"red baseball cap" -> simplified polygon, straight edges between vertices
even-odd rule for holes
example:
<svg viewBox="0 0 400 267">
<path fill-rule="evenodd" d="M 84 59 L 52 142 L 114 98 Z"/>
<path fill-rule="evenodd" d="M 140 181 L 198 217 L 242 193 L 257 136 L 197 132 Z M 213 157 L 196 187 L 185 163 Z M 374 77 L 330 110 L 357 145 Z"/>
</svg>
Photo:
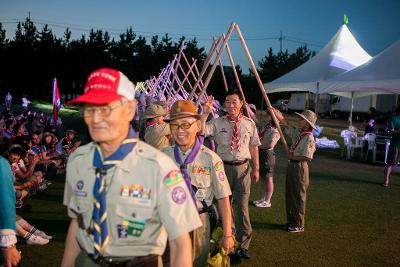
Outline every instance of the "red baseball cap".
<svg viewBox="0 0 400 267">
<path fill-rule="evenodd" d="M 120 71 L 108 68 L 103 68 L 94 71 L 90 74 L 86 83 L 84 90 L 84 94 L 68 102 L 67 105 L 77 104 L 81 103 L 96 104 L 100 105 L 109 103 L 122 98 L 123 96 L 129 100 L 133 100 L 135 96 L 135 87 L 133 83 Z"/>
</svg>

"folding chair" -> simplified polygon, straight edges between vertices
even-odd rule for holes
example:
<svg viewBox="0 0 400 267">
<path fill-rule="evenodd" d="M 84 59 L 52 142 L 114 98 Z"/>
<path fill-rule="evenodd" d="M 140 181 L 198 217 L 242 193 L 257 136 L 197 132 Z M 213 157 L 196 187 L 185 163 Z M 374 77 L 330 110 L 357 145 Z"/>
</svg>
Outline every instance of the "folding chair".
<svg viewBox="0 0 400 267">
<path fill-rule="evenodd" d="M 365 156 L 365 161 L 367 161 L 368 157 L 369 151 L 372 151 L 372 163 L 375 164 L 376 160 L 376 144 L 375 140 L 376 136 L 374 133 L 367 133 L 364 137 L 365 141 L 368 142 L 368 149 Z"/>
</svg>

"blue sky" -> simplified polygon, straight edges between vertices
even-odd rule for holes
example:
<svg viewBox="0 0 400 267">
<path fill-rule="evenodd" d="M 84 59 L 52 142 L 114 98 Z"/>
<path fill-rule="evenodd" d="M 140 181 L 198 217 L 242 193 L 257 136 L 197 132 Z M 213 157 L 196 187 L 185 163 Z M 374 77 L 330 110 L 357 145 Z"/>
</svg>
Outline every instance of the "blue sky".
<svg viewBox="0 0 400 267">
<path fill-rule="evenodd" d="M 110 35 L 118 38 L 118 33 L 123 33 L 130 25 L 136 31 L 148 37 L 157 34 L 161 35 L 168 33 L 177 40 L 181 34 L 190 37 L 197 36 L 200 45 L 208 49 L 211 44 L 211 37 L 219 35 L 226 32 L 231 22 L 236 21 L 239 25 L 246 39 L 250 50 L 256 63 L 265 55 L 268 48 L 272 47 L 275 51 L 279 50 L 279 43 L 278 39 L 281 30 L 284 38 L 282 47 L 291 51 L 303 44 L 308 44 L 309 48 L 318 52 L 334 35 L 343 22 L 343 14 L 347 14 L 349 18 L 349 28 L 355 37 L 368 53 L 375 55 L 396 41 L 400 39 L 400 0 L 290 0 L 269 1 L 253 0 L 244 1 L 226 0 L 182 1 L 178 0 L 162 1 L 144 1 L 124 0 L 118 1 L 90 0 L 86 1 L 80 0 L 61 1 L 53 0 L 2 0 L 0 4 L 0 20 L 7 29 L 8 37 L 12 38 L 15 31 L 16 20 L 24 21 L 30 11 L 32 19 L 40 29 L 43 23 L 49 23 L 50 28 L 60 37 L 68 25 L 75 38 L 88 32 L 90 28 L 109 30 Z M 249 65 L 241 48 L 239 41 L 233 39 L 230 44 L 236 62 L 246 71 Z M 228 63 L 227 58 L 223 61 Z"/>
</svg>

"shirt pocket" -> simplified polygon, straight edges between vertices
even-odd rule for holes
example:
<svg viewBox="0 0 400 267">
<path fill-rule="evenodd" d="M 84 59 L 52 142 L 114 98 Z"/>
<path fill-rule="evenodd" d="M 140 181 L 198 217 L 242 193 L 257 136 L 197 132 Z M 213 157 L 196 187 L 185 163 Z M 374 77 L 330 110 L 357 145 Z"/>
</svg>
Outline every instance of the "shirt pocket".
<svg viewBox="0 0 400 267">
<path fill-rule="evenodd" d="M 69 207 L 77 216 L 78 223 L 80 228 L 83 229 L 87 229 L 90 227 L 90 223 L 92 218 L 92 211 L 90 203 L 84 200 L 75 198 L 71 198 L 70 202 Z"/>
<path fill-rule="evenodd" d="M 115 210 L 115 216 L 110 216 L 111 223 L 109 224 L 112 228 L 110 232 L 116 244 L 125 245 L 134 242 L 137 244 L 145 243 L 147 240 L 143 237 L 148 235 L 144 232 L 149 232 L 149 222 L 152 217 L 153 210 L 149 207 L 146 208 L 131 204 L 117 204 Z"/>
</svg>

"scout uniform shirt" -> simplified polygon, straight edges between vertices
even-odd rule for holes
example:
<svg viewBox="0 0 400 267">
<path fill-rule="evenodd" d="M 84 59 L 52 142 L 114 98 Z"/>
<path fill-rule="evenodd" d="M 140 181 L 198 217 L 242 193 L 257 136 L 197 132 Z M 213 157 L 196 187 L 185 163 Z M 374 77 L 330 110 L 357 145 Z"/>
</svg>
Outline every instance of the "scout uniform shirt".
<svg viewBox="0 0 400 267">
<path fill-rule="evenodd" d="M 265 125 L 261 131 L 260 130 L 260 135 L 259 135 L 261 143 L 260 149 L 267 149 L 271 150 L 275 149 L 272 147 L 271 149 L 271 143 L 276 143 L 280 139 L 280 135 L 278 130 L 277 128 L 270 125 Z"/>
<path fill-rule="evenodd" d="M 231 190 L 226 175 L 225 175 L 223 162 L 217 154 L 203 145 L 202 145 L 198 154 L 192 163 L 188 164 L 187 169 L 191 179 L 191 184 L 197 187 L 196 198 L 198 207 L 200 210 L 203 206 L 201 202 L 204 200 L 208 206 L 211 206 L 214 197 L 217 199 L 222 199 L 231 195 Z M 174 153 L 174 146 L 169 146 L 162 151 L 175 160 Z M 182 161 L 184 161 L 191 151 L 190 149 L 184 153 L 179 149 Z"/>
<path fill-rule="evenodd" d="M 168 123 L 161 123 L 163 124 L 158 124 L 147 126 L 145 132 L 144 138 L 145 142 L 156 148 L 160 150 L 171 145 L 168 136 L 169 135 L 171 134 L 170 130 L 169 125 Z"/>
<path fill-rule="evenodd" d="M 106 188 L 107 222 L 110 241 L 106 247 L 104 256 L 120 257 L 125 256 L 142 256 L 150 254 L 162 255 L 165 249 L 167 239 L 172 240 L 201 226 L 201 222 L 197 211 L 180 171 L 169 157 L 139 140 L 133 150 L 124 158 L 122 162 L 107 171 L 106 182 Z M 77 219 L 79 226 L 77 240 L 81 248 L 89 254 L 94 253 L 94 241 L 90 230 L 93 226 L 92 218 L 94 198 L 92 193 L 95 180 L 95 169 L 92 164 L 95 147 L 94 142 L 77 149 L 70 157 L 68 161 L 66 183 L 64 194 L 64 205 L 68 206 L 68 216 Z"/>
<path fill-rule="evenodd" d="M 314 135 L 313 137 L 312 131 L 308 132 L 297 128 L 296 129 L 292 128 L 290 128 L 292 133 L 292 144 L 289 151 L 293 152 L 294 157 L 295 156 L 301 156 L 309 158 L 309 159 L 313 159 L 313 155 L 316 149 L 315 144 Z"/>
<path fill-rule="evenodd" d="M 255 123 L 252 120 L 245 116 L 243 116 L 241 120 L 238 124 L 238 131 L 240 146 L 240 151 L 238 151 L 236 145 L 231 153 L 231 142 L 233 131 L 233 123 L 229 122 L 226 116 L 222 116 L 211 122 L 205 125 L 204 134 L 207 136 L 212 135 L 218 145 L 217 150 L 217 154 L 221 157 L 223 161 L 231 161 L 240 160 L 251 159 L 250 151 L 249 150 L 249 146 L 258 146 L 261 144 L 259 138 Z"/>
</svg>

